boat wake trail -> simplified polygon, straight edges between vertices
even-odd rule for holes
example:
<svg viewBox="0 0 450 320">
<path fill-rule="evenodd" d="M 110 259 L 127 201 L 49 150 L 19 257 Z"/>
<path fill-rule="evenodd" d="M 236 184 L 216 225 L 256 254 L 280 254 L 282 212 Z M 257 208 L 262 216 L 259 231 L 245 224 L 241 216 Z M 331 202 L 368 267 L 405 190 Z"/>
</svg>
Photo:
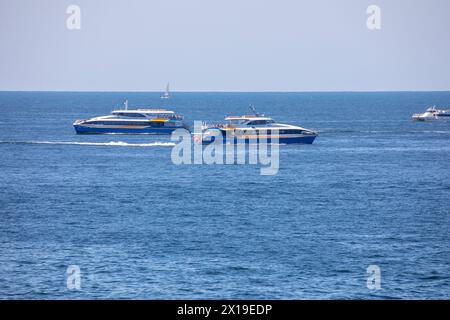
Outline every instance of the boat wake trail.
<svg viewBox="0 0 450 320">
<path fill-rule="evenodd" d="M 162 142 L 140 143 L 129 143 L 120 141 L 100 142 L 86 142 L 64 141 L 0 141 L 0 144 L 22 144 L 26 145 L 30 144 L 33 145 L 37 144 L 50 145 L 68 145 L 91 146 L 103 146 L 124 147 L 170 147 L 176 144 L 172 142 Z"/>
</svg>

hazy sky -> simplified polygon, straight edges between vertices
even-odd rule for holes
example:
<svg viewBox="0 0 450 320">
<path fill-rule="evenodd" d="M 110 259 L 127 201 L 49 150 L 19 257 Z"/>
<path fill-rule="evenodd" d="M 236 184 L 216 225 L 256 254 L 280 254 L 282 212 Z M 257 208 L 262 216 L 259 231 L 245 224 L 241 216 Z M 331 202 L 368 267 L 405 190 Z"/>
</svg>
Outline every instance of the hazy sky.
<svg viewBox="0 0 450 320">
<path fill-rule="evenodd" d="M 440 0 L 201 0 L 0 0 L 0 90 L 49 90 L 162 91 L 169 80 L 174 91 L 341 91 L 374 90 L 450 90 L 450 0 Z M 366 9 L 371 3 L 381 7 L 381 30 L 369 30 L 366 25 L 367 16 Z M 81 30 L 70 30 L 66 27 L 67 7 L 73 3 L 81 8 Z"/>
</svg>

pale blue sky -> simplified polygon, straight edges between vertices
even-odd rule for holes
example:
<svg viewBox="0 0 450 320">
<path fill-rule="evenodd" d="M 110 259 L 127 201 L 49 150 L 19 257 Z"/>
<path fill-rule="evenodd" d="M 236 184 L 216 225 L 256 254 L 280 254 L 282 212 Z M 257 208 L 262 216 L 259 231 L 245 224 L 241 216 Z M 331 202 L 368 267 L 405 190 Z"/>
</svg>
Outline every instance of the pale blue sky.
<svg viewBox="0 0 450 320">
<path fill-rule="evenodd" d="M 445 0 L 247 0 L 19 0 L 0 0 L 0 90 L 162 91 L 169 80 L 174 91 L 301 91 L 450 90 L 450 1 Z M 382 30 L 371 31 L 366 28 L 366 9 L 371 4 L 379 5 L 382 11 Z M 69 31 L 66 27 L 66 9 L 72 3 L 81 7 L 81 31 Z"/>
</svg>

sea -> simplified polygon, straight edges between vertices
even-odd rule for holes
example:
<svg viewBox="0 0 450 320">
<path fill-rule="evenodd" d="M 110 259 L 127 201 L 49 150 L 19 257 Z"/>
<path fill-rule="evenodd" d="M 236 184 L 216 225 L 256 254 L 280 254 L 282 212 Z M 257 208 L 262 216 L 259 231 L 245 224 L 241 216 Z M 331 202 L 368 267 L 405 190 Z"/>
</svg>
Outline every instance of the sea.
<svg viewBox="0 0 450 320">
<path fill-rule="evenodd" d="M 0 92 L 0 299 L 450 299 L 450 122 L 413 122 L 410 117 L 432 105 L 450 108 L 450 92 L 275 92 L 253 93 L 207 92 L 174 92 L 171 99 L 161 99 L 158 92 Z M 187 121 L 222 121 L 224 116 L 249 114 L 249 105 L 280 122 L 316 130 L 320 133 L 313 145 L 279 145 L 279 171 L 272 175 L 261 175 L 259 164 L 174 164 L 171 155 L 175 144 L 169 136 L 133 135 L 76 135 L 72 125 L 74 120 L 109 114 L 111 110 L 121 107 L 125 99 L 130 107 L 169 108 L 183 114 Z"/>
</svg>

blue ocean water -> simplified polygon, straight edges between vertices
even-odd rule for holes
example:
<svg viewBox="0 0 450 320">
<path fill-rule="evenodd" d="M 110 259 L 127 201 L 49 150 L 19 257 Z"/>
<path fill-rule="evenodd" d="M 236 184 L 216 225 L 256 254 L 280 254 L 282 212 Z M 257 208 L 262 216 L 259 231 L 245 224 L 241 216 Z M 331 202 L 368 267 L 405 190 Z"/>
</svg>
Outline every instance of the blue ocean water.
<svg viewBox="0 0 450 320">
<path fill-rule="evenodd" d="M 158 93 L 85 93 L 1 92 L 0 100 L 0 299 L 76 299 L 80 298 L 157 299 L 416 299 L 450 298 L 450 123 L 417 123 L 410 120 L 412 112 L 421 112 L 430 104 L 450 106 L 450 92 L 398 93 L 174 93 L 173 100 L 161 100 Z M 175 165 L 171 163 L 169 137 L 100 135 L 96 136 L 76 136 L 71 124 L 75 119 L 107 114 L 127 98 L 130 106 L 172 107 L 190 120 L 219 121 L 224 115 L 248 113 L 249 103 L 279 121 L 319 130 L 320 135 L 313 145 L 280 145 L 280 169 L 278 175 L 262 176 L 257 165 Z M 81 290 L 69 290 L 66 286 L 68 265 L 78 265 L 81 271 Z M 381 290 L 368 290 L 366 268 L 375 264 L 381 269 Z"/>
</svg>

